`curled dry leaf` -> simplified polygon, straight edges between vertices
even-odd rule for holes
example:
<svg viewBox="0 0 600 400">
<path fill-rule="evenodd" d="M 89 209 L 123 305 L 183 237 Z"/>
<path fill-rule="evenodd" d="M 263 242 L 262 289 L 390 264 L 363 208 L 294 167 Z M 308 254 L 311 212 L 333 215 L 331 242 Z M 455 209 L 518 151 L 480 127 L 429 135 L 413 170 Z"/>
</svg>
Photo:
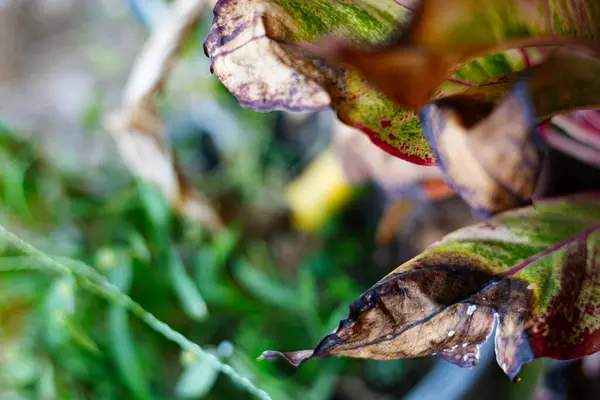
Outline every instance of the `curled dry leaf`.
<svg viewBox="0 0 600 400">
<path fill-rule="evenodd" d="M 470 206 L 484 216 L 529 203 L 534 193 L 542 164 L 542 138 L 537 135 L 536 126 L 541 122 L 566 109 L 589 108 L 600 108 L 600 60 L 588 52 L 560 51 L 544 62 L 518 74 L 502 75 L 464 93 L 437 100 L 423 107 L 420 113 L 424 132 L 452 186 Z M 505 96 L 497 96 L 507 89 L 511 90 Z M 515 85 L 514 79 L 521 79 Z M 489 90 L 479 91 L 487 86 Z"/>
<path fill-rule="evenodd" d="M 541 201 L 533 206 L 503 213 L 484 223 L 458 230 L 433 245 L 420 255 L 399 267 L 363 294 L 349 307 L 349 314 L 332 333 L 323 338 L 314 349 L 288 353 L 266 351 L 263 358 L 283 357 L 296 366 L 307 359 L 327 356 L 343 356 L 377 359 L 413 358 L 435 354 L 461 367 L 475 367 L 479 358 L 479 346 L 492 334 L 495 318 L 498 322 L 495 341 L 498 364 L 511 378 L 515 378 L 523 364 L 539 357 L 571 359 L 594 353 L 600 348 L 600 268 L 600 194 Z"/>
<path fill-rule="evenodd" d="M 412 109 L 400 107 L 372 85 L 359 68 L 350 68 L 336 61 L 349 61 L 332 52 L 333 46 L 321 53 L 335 60 L 327 63 L 320 55 L 312 55 L 291 43 L 309 43 L 329 33 L 368 46 L 386 42 L 396 30 L 408 27 L 408 21 L 414 13 L 412 5 L 392 0 L 351 0 L 340 2 L 305 0 L 220 0 L 215 7 L 213 26 L 205 42 L 205 52 L 212 60 L 212 70 L 243 106 L 258 110 L 284 109 L 294 111 L 312 111 L 332 106 L 341 121 L 366 133 L 374 143 L 389 153 L 414 163 L 428 165 L 435 164 L 435 159 L 422 133 L 418 117 Z M 462 92 L 474 84 L 499 74 L 523 68 L 527 64 L 517 50 L 473 60 L 440 84 L 439 93 L 446 95 Z M 388 85 L 408 91 L 422 86 L 412 84 L 428 78 L 429 71 L 423 68 L 419 59 L 412 57 L 409 61 L 419 74 L 408 81 L 388 81 Z M 394 66 L 392 60 L 369 53 L 364 61 L 372 64 L 385 63 L 389 67 Z M 533 50 L 526 58 L 538 56 Z"/>
<path fill-rule="evenodd" d="M 222 224 L 220 218 L 207 199 L 200 193 L 195 191 L 179 171 L 167 142 L 165 125 L 158 115 L 156 100 L 162 91 L 166 80 L 181 47 L 189 36 L 206 6 L 206 0 L 177 0 L 172 4 L 170 12 L 154 31 L 138 58 L 124 92 L 122 108 L 107 117 L 107 128 L 114 138 L 121 156 L 127 165 L 136 175 L 156 185 L 182 215 L 205 225 L 214 232 L 221 230 Z"/>
</svg>

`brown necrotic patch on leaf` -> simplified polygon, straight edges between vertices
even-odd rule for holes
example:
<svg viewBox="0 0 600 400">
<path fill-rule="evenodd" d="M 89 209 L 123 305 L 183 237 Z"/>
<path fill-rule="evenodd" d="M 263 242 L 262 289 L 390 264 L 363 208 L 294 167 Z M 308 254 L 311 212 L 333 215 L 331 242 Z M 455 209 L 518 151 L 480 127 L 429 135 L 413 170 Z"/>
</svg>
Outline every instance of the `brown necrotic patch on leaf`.
<svg viewBox="0 0 600 400">
<path fill-rule="evenodd" d="M 308 359 L 329 356 L 344 356 L 375 359 L 390 359 L 420 357 L 435 354 L 462 367 L 475 367 L 479 358 L 479 347 L 491 334 L 497 317 L 496 346 L 497 361 L 507 375 L 514 379 L 523 364 L 537 357 L 568 359 L 594 353 L 600 343 L 600 319 L 597 312 L 600 305 L 600 273 L 598 269 L 600 245 L 600 201 L 598 196 L 580 196 L 575 198 L 540 202 L 536 206 L 502 214 L 485 223 L 457 231 L 431 247 L 420 256 L 399 267 L 362 295 L 350 307 L 348 317 L 340 322 L 338 328 L 321 340 L 313 350 L 285 353 L 266 351 L 263 358 L 283 357 L 296 366 Z"/>
<path fill-rule="evenodd" d="M 330 98 L 326 91 L 317 83 L 286 64 L 295 64 L 283 48 L 267 36 L 267 29 L 273 35 L 287 36 L 284 32 L 296 30 L 296 22 L 286 11 L 276 4 L 269 1 L 226 0 L 218 2 L 214 10 L 215 17 L 212 29 L 204 42 L 205 54 L 212 59 L 211 69 L 221 81 L 237 97 L 241 105 L 257 110 L 287 109 L 293 111 L 306 111 L 322 109 L 330 105 Z"/>
<path fill-rule="evenodd" d="M 390 359 L 420 357 L 435 354 L 461 367 L 474 367 L 479 360 L 479 347 L 492 333 L 497 305 L 506 301 L 505 292 L 498 289 L 496 277 L 488 272 L 449 266 L 431 266 L 426 268 L 391 275 L 365 293 L 351 305 L 348 318 L 342 321 L 336 331 L 323 339 L 316 347 L 314 352 L 284 353 L 284 357 L 296 365 L 308 358 L 336 355 L 385 360 Z M 280 353 L 267 352 L 264 356 L 271 357 Z"/>
<path fill-rule="evenodd" d="M 421 115 L 425 134 L 436 153 L 439 163 L 447 178 L 449 185 L 477 212 L 482 215 L 488 215 L 525 204 L 530 201 L 534 191 L 541 164 L 539 141 L 533 134 L 535 127 L 534 112 L 524 86 L 518 86 L 496 107 L 486 101 L 479 101 L 463 95 L 437 101 L 423 108 Z"/>
<path fill-rule="evenodd" d="M 538 123 L 566 110 L 600 108 L 600 58 L 596 58 L 593 52 L 573 49 L 569 51 L 559 51 L 546 61 L 523 72 L 506 74 L 460 94 L 436 100 L 423 108 L 420 113 L 425 134 L 450 184 L 473 209 L 484 215 L 488 215 L 529 203 L 535 191 L 542 164 L 543 139 L 535 129 Z M 488 85 L 493 87 L 490 92 L 485 89 Z"/>
<path fill-rule="evenodd" d="M 435 163 L 426 141 L 422 136 L 415 113 L 401 109 L 374 89 L 360 74 L 337 63 L 327 63 L 320 57 L 311 54 L 292 44 L 309 42 L 324 34 L 332 33 L 364 43 L 384 41 L 395 28 L 405 20 L 410 11 L 392 1 L 351 0 L 344 2 L 297 0 L 221 0 L 216 4 L 213 26 L 205 42 L 205 52 L 212 60 L 211 70 L 236 97 L 241 105 L 259 111 L 281 109 L 293 111 L 313 111 L 329 107 L 333 107 L 341 121 L 366 133 L 374 143 L 391 154 L 418 164 L 430 165 Z"/>
</svg>

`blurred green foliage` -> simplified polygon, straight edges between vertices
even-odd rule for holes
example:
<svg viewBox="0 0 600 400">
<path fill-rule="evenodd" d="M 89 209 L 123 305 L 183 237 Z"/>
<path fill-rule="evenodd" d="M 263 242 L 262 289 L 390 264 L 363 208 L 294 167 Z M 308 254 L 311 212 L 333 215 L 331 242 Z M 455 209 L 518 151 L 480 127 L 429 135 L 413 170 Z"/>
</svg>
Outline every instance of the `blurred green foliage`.
<svg viewBox="0 0 600 400">
<path fill-rule="evenodd" d="M 296 370 L 278 363 L 254 361 L 263 350 L 273 348 L 287 349 L 310 348 L 346 314 L 347 306 L 367 285 L 358 285 L 343 271 L 349 262 L 360 264 L 361 254 L 340 255 L 340 250 L 355 247 L 356 237 L 339 235 L 344 223 L 342 218 L 320 237 L 323 245 L 307 252 L 294 270 L 280 270 L 273 258 L 272 237 L 248 235 L 245 226 L 237 224 L 214 238 L 200 227 L 177 218 L 154 187 L 133 180 L 125 170 L 116 166 L 96 171 L 62 171 L 50 163 L 34 144 L 3 124 L 0 129 L 0 155 L 3 167 L 0 188 L 3 224 L 49 254 L 81 260 L 91 265 L 150 312 L 214 354 L 267 391 L 275 399 L 329 399 L 339 377 L 358 367 L 354 360 L 327 359 Z M 75 278 L 19 270 L 15 264 L 0 265 L 0 393 L 20 398 L 137 398 L 144 399 L 177 398 L 242 398 L 246 395 L 218 373 L 211 364 L 179 349 L 118 306 L 84 290 Z M 242 194 L 244 185 L 260 193 L 262 179 L 231 175 L 230 184 Z M 258 174 L 265 174 L 263 159 L 246 155 Z M 285 223 L 271 236 L 295 235 Z M 254 197 L 248 193 L 238 199 L 240 208 Z M 15 250 L 3 244 L 3 256 L 15 256 Z M 250 147 L 248 153 L 259 154 Z M 361 260 L 370 257 L 366 251 Z M 308 240 L 298 235 L 297 241 Z"/>
</svg>

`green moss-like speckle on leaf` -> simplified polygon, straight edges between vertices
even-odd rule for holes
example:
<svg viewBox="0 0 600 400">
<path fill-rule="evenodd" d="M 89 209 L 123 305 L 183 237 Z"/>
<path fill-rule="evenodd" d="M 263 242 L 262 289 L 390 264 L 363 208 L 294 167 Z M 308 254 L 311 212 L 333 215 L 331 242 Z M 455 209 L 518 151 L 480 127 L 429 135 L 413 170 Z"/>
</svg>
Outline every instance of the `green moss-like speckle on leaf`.
<svg viewBox="0 0 600 400">
<path fill-rule="evenodd" d="M 594 196 L 590 196 L 588 201 L 581 201 L 576 204 L 571 205 L 566 202 L 544 201 L 540 201 L 535 203 L 536 211 L 539 215 L 550 218 L 554 218 L 566 220 L 568 219 L 582 221 L 600 218 L 600 207 L 597 206 L 597 203 L 600 199 Z"/>
<path fill-rule="evenodd" d="M 299 24 L 301 28 L 299 31 L 293 33 L 297 36 L 292 39 L 301 40 L 314 40 L 327 31 L 327 25 L 325 25 L 325 21 L 318 17 L 308 9 L 300 4 L 293 4 L 296 3 L 285 0 L 274 0 L 274 2 L 285 8 L 293 18 L 295 22 Z"/>
<path fill-rule="evenodd" d="M 380 93 L 370 88 L 368 84 L 360 75 L 350 72 L 346 78 L 345 83 L 351 93 L 355 93 L 355 99 L 345 99 L 343 113 L 352 121 L 360 121 L 360 125 L 354 125 L 364 131 L 378 144 L 384 143 L 396 149 L 401 149 L 402 153 L 408 157 L 423 159 L 434 160 L 428 144 L 423 135 L 418 116 L 412 111 L 400 108 L 390 100 Z"/>
<path fill-rule="evenodd" d="M 382 10 L 377 13 L 370 13 L 359 5 L 355 4 L 328 0 L 271 0 L 276 4 L 284 8 L 293 18 L 300 27 L 294 39 L 301 41 L 308 41 L 315 40 L 323 34 L 340 31 L 345 33 L 353 40 L 368 43 L 375 43 L 386 39 L 394 29 L 398 21 L 394 16 Z"/>
<path fill-rule="evenodd" d="M 498 54 L 494 54 L 471 61 L 455 72 L 454 76 L 460 79 L 470 83 L 476 84 L 484 81 L 498 75 L 517 70 L 520 65 L 513 62 L 509 61 L 504 53 L 500 53 Z"/>
<path fill-rule="evenodd" d="M 514 71 L 512 67 L 504 54 L 493 54 L 482 59 L 481 63 L 483 67 L 489 75 L 490 77 Z"/>
<path fill-rule="evenodd" d="M 486 80 L 490 77 L 488 72 L 484 69 L 479 60 L 473 60 L 465 65 L 453 74 L 454 76 L 459 79 L 463 80 L 467 82 L 476 83 Z"/>
<path fill-rule="evenodd" d="M 505 242 L 493 241 L 457 241 L 443 244 L 436 248 L 436 252 L 444 252 L 449 253 L 459 252 L 466 255 L 475 255 L 484 261 L 490 270 L 495 273 L 500 273 L 536 254 L 543 250 L 546 247 L 542 245 L 524 246 L 521 244 L 517 244 Z"/>
<path fill-rule="evenodd" d="M 581 228 L 581 221 L 575 221 L 562 218 L 550 218 L 537 220 L 528 225 L 524 225 L 521 219 L 506 219 L 502 221 L 503 225 L 511 228 L 515 228 L 515 236 L 526 237 L 531 239 L 536 243 L 552 243 L 579 232 Z"/>
<path fill-rule="evenodd" d="M 559 285 L 557 284 L 560 270 L 554 267 L 559 264 L 556 260 L 560 260 L 562 252 L 558 251 L 534 263 L 525 269 L 516 274 L 515 277 L 523 279 L 531 284 L 527 290 L 531 290 L 537 296 L 536 303 L 537 310 L 541 311 L 546 310 L 550 302 L 558 292 Z"/>
</svg>

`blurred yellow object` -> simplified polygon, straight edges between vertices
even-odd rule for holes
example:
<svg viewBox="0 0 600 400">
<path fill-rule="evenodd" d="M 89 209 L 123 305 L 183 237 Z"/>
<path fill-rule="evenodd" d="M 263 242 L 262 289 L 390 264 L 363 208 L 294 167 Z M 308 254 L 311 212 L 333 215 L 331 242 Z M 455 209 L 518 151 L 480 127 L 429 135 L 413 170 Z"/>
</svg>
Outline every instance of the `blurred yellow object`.
<svg viewBox="0 0 600 400">
<path fill-rule="evenodd" d="M 350 201 L 355 189 L 354 185 L 348 181 L 341 162 L 331 150 L 327 150 L 316 158 L 305 170 L 301 175 L 289 184 L 286 190 L 286 198 L 293 217 L 293 222 L 296 229 L 308 233 L 312 233 L 319 230 L 327 220 Z"/>
</svg>

